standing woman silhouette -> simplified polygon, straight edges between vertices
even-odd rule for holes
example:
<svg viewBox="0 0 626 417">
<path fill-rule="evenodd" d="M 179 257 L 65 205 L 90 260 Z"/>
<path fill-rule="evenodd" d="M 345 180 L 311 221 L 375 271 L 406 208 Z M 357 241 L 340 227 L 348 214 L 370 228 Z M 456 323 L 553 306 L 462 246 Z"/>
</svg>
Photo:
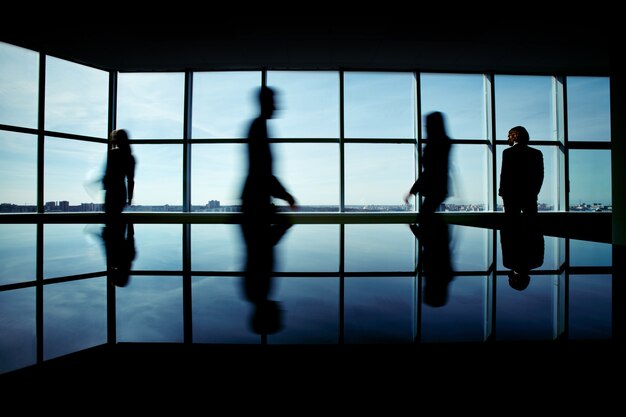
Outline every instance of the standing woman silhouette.
<svg viewBox="0 0 626 417">
<path fill-rule="evenodd" d="M 126 205 L 131 205 L 133 196 L 134 188 L 135 159 L 131 151 L 128 135 L 126 130 L 120 129 L 110 133 L 108 147 L 106 169 L 103 179 L 103 186 L 105 190 L 105 214 L 120 214 Z"/>
</svg>

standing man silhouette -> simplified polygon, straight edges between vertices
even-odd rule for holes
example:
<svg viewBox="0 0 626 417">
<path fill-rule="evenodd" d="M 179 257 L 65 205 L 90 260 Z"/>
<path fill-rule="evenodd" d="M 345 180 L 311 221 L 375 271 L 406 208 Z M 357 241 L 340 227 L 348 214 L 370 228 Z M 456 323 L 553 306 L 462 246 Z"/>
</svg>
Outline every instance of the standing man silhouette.
<svg viewBox="0 0 626 417">
<path fill-rule="evenodd" d="M 516 215 L 523 213 L 527 215 L 535 215 L 537 211 L 537 198 L 542 186 L 544 175 L 543 155 L 540 151 L 528 146 L 529 140 L 529 133 L 523 126 L 515 126 L 508 132 L 508 142 L 510 147 L 503 151 L 499 190 L 498 194 L 503 198 L 504 210 L 507 214 Z"/>
</svg>

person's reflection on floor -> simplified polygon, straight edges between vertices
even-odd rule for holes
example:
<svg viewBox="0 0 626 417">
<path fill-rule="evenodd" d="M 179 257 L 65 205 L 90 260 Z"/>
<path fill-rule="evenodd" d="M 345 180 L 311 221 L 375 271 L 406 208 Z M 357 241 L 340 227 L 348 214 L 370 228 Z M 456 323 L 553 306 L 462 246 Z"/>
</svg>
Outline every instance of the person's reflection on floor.
<svg viewBox="0 0 626 417">
<path fill-rule="evenodd" d="M 267 335 L 276 333 L 283 328 L 282 311 L 278 302 L 269 298 L 272 289 L 274 260 L 274 247 L 292 225 L 284 219 L 275 224 L 255 222 L 245 216 L 242 225 L 243 234 L 246 245 L 246 260 L 243 287 L 245 298 L 254 306 L 250 320 L 250 329 L 257 334 Z"/>
<path fill-rule="evenodd" d="M 134 224 L 118 220 L 109 221 L 102 230 L 102 238 L 105 246 L 107 270 L 107 276 L 110 283 L 116 286 L 123 287 L 128 284 L 132 263 L 136 257 L 136 253 L 134 235 Z"/>
<path fill-rule="evenodd" d="M 537 229 L 536 225 L 531 219 L 520 219 L 522 220 L 509 221 L 503 226 L 500 232 L 500 236 L 502 252 L 502 260 L 504 267 L 510 269 L 508 282 L 511 287 L 519 291 L 525 290 L 528 286 L 530 282 L 530 271 L 543 265 L 544 259 L 544 237 Z"/>
<path fill-rule="evenodd" d="M 422 246 L 422 250 L 419 267 L 424 274 L 423 302 L 427 305 L 434 307 L 440 307 L 446 305 L 448 298 L 448 287 L 453 278 L 453 270 L 450 257 L 450 242 L 448 226 L 446 222 L 437 214 L 431 214 L 418 225 L 410 225 L 411 230 Z"/>
</svg>

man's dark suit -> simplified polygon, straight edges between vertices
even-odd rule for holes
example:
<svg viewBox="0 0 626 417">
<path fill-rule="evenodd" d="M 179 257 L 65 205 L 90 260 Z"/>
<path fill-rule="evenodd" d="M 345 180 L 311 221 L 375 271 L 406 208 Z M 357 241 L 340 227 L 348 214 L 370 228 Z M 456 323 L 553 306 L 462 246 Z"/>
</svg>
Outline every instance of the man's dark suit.
<svg viewBox="0 0 626 417">
<path fill-rule="evenodd" d="M 541 189 L 544 177 L 543 156 L 541 151 L 520 143 L 518 143 L 513 146 L 503 151 L 502 164 L 500 179 L 499 194 L 503 200 L 505 212 L 515 214 L 522 212 L 526 214 L 532 214 L 537 213 L 537 197 Z"/>
</svg>

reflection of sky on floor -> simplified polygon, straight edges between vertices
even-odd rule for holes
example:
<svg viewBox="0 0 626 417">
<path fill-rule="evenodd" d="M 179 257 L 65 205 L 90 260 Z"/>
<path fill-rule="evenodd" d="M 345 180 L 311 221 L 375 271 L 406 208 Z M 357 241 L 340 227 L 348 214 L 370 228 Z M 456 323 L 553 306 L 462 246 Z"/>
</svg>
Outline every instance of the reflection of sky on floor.
<svg viewBox="0 0 626 417">
<path fill-rule="evenodd" d="M 282 313 L 282 330 L 265 338 L 253 332 L 250 322 L 253 308 L 245 297 L 240 273 L 245 264 L 243 239 L 239 225 L 195 224 L 190 226 L 190 293 L 185 302 L 183 272 L 183 224 L 136 224 L 135 229 L 136 256 L 128 286 L 115 288 L 116 336 L 118 342 L 183 342 L 185 334 L 184 303 L 191 302 L 191 340 L 195 343 L 244 344 L 346 344 L 483 341 L 492 334 L 496 340 L 551 340 L 563 330 L 570 339 L 608 339 L 612 332 L 612 306 L 611 245 L 544 236 L 544 263 L 531 272 L 529 286 L 521 292 L 508 285 L 508 269 L 502 266 L 502 251 L 499 231 L 461 226 L 449 227 L 451 258 L 455 276 L 447 288 L 447 302 L 442 307 L 431 307 L 420 301 L 424 283 L 422 274 L 417 272 L 420 244 L 406 224 L 293 225 L 275 247 L 276 273 L 268 299 L 277 301 Z M 107 299 L 106 254 L 101 237 L 102 225 L 76 225 L 46 224 L 43 228 L 43 299 L 42 356 L 45 360 L 107 343 Z M 36 224 L 1 224 L 0 235 L 0 373 L 34 364 L 37 360 L 36 301 Z M 568 270 L 564 265 L 568 249 L 570 265 L 597 268 Z M 88 277 L 65 281 L 61 277 L 91 273 Z M 497 274 L 489 273 L 492 262 Z"/>
</svg>

